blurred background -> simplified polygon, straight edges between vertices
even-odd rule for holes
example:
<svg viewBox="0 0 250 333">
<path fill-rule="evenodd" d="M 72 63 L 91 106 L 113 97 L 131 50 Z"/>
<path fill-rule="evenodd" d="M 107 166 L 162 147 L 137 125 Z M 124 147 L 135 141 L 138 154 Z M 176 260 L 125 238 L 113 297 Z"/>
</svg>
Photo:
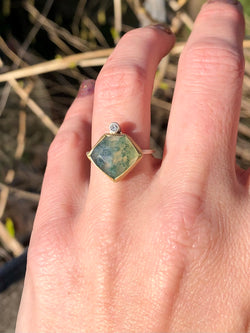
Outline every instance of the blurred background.
<svg viewBox="0 0 250 333">
<path fill-rule="evenodd" d="M 158 22 L 166 22 L 177 35 L 177 42 L 170 54 L 162 60 L 156 74 L 151 106 L 152 115 L 151 145 L 156 151 L 156 158 L 161 156 L 175 82 L 179 56 L 192 29 L 195 18 L 204 0 L 44 0 L 0 0 L 0 7 L 0 332 L 13 332 L 22 289 L 26 262 L 26 251 L 28 246 L 46 164 L 48 148 L 77 92 L 82 81 L 87 78 L 95 79 L 107 58 L 123 34 L 134 28 Z M 244 169 L 250 165 L 250 44 L 250 0 L 241 0 L 245 10 L 246 26 L 246 35 L 244 43 L 246 62 L 241 115 L 236 156 L 237 161 Z"/>
</svg>

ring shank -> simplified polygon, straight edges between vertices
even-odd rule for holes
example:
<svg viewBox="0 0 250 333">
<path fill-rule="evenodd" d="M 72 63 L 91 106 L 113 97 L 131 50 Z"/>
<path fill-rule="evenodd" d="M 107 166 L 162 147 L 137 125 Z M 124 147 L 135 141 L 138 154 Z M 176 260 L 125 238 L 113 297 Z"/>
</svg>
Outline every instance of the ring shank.
<svg viewBox="0 0 250 333">
<path fill-rule="evenodd" d="M 142 152 L 143 156 L 145 154 L 152 154 L 156 151 L 149 149 L 146 149 L 142 150 Z"/>
</svg>

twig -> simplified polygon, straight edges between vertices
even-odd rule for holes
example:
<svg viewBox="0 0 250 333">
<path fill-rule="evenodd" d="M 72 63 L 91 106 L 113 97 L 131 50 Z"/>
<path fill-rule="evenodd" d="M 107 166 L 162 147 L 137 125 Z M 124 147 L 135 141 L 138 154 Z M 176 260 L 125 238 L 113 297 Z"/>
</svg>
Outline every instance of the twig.
<svg viewBox="0 0 250 333">
<path fill-rule="evenodd" d="M 27 64 L 17 55 L 11 50 L 1 36 L 0 37 L 0 48 L 9 59 L 17 66 L 22 65 L 22 66 L 26 66 Z"/>
<path fill-rule="evenodd" d="M 83 12 L 87 2 L 87 0 L 79 0 L 77 7 L 75 11 L 75 14 L 73 18 L 72 29 L 73 34 L 78 36 L 80 35 L 79 26 Z"/>
<path fill-rule="evenodd" d="M 179 12 L 180 8 L 184 5 L 178 1 L 173 0 L 169 0 L 168 3 L 168 4 L 172 10 L 177 12 L 178 10 Z"/>
<path fill-rule="evenodd" d="M 112 52 L 113 48 L 108 49 L 100 50 L 86 52 L 68 56 L 61 58 L 52 60 L 24 68 L 8 72 L 0 75 L 0 82 L 4 82 L 13 79 L 18 79 L 26 77 L 33 76 L 50 72 L 63 70 L 71 67 L 78 66 L 82 67 L 99 66 L 103 65 L 106 61 L 108 57 Z M 170 54 L 177 55 L 181 53 L 185 45 L 185 42 L 180 42 L 175 45 Z"/>
<path fill-rule="evenodd" d="M 179 14 L 179 16 L 181 20 L 189 29 L 191 31 L 193 30 L 194 22 L 192 19 L 186 12 L 182 11 Z"/>
<path fill-rule="evenodd" d="M 65 83 L 59 83 L 59 84 L 53 80 L 46 78 L 43 80 L 47 88 L 50 92 L 51 96 L 52 95 L 56 93 L 71 95 L 69 96 L 75 97 L 77 93 L 77 88 L 71 85 L 71 83 L 65 80 L 67 82 Z"/>
<path fill-rule="evenodd" d="M 122 28 L 122 7 L 121 0 L 113 0 L 114 12 L 114 24 L 116 33 L 115 38 L 115 43 L 117 44 L 120 39 L 121 32 Z"/>
<path fill-rule="evenodd" d="M 7 184 L 11 184 L 13 182 L 15 175 L 15 170 L 13 169 L 9 169 L 5 177 L 5 180 L 6 184 L 4 184 L 3 183 L 1 187 L 0 200 L 0 219 L 3 216 L 7 203 L 10 191 L 10 187 Z M 15 158 L 16 160 L 20 159 L 23 153 L 24 149 L 25 132 L 26 124 L 25 125 L 26 119 L 26 114 L 24 111 L 20 111 L 19 130 L 17 138 L 17 145 L 15 153 Z"/>
<path fill-rule="evenodd" d="M 247 39 L 243 41 L 243 47 L 247 49 L 248 48 L 250 48 L 250 40 L 247 40 Z"/>
<path fill-rule="evenodd" d="M 20 111 L 19 122 L 19 129 L 17 137 L 17 144 L 15 154 L 15 158 L 16 160 L 20 159 L 23 153 L 24 149 L 24 143 L 26 128 L 26 116 L 25 112 Z M 0 194 L 0 217 L 1 219 L 3 215 L 7 204 L 10 191 L 7 185 L 12 183 L 14 179 L 15 175 L 15 170 L 13 169 L 9 169 L 5 177 L 5 179 L 6 185 L 4 185 Z M 31 85 L 30 83 L 25 89 L 25 92 L 29 95 L 32 90 L 34 86 L 32 81 Z M 22 100 L 21 103 L 24 108 L 25 105 L 25 101 Z"/>
<path fill-rule="evenodd" d="M 33 19 L 34 23 L 39 22 L 40 26 L 47 30 L 48 33 L 52 42 L 61 50 L 65 53 L 69 55 L 69 54 L 73 54 L 73 52 L 68 46 L 65 42 L 62 41 L 58 35 L 58 31 L 52 25 L 52 24 L 47 23 L 48 21 L 47 17 L 42 14 L 33 6 L 27 2 L 24 5 L 25 9 L 26 7 L 30 8 L 31 6 L 31 10 L 32 14 L 34 12 L 36 13 L 33 15 L 31 15 Z"/>
<path fill-rule="evenodd" d="M 83 21 L 86 26 L 91 32 L 95 37 L 99 43 L 103 46 L 107 48 L 109 48 L 109 45 L 106 40 L 103 34 L 102 33 L 94 23 L 88 16 L 84 16 Z"/>
<path fill-rule="evenodd" d="M 238 128 L 239 133 L 240 133 L 248 137 L 249 139 L 250 137 L 250 128 L 246 125 L 240 122 Z"/>
<path fill-rule="evenodd" d="M 20 65 L 25 66 L 26 64 L 23 60 L 10 49 L 1 36 L 0 37 L 0 48 L 4 53 L 16 66 L 17 67 Z M 0 117 L 6 105 L 10 92 L 11 88 L 9 84 L 5 84 L 4 88 L 3 86 L 2 94 L 0 102 Z"/>
<path fill-rule="evenodd" d="M 49 36 L 51 41 L 63 52 L 68 55 L 72 54 L 74 53 L 67 44 L 62 41 L 54 32 L 49 32 Z"/>
<path fill-rule="evenodd" d="M 167 67 L 169 63 L 169 56 L 166 56 L 161 60 L 159 65 L 158 67 L 158 71 L 156 76 L 155 77 L 153 91 L 153 95 L 154 95 L 163 79 L 165 75 L 167 68 Z"/>
<path fill-rule="evenodd" d="M 15 257 L 17 257 L 23 253 L 24 249 L 24 248 L 15 238 L 10 236 L 8 232 L 4 226 L 4 225 L 0 220 L 0 240 L 3 244 L 5 248 L 11 251 Z"/>
<path fill-rule="evenodd" d="M 40 197 L 40 195 L 35 193 L 32 193 L 27 191 L 21 190 L 11 186 L 4 184 L 0 182 L 0 188 L 2 192 L 6 187 L 8 189 L 9 193 L 11 193 L 15 195 L 17 197 L 23 199 L 29 200 L 37 203 L 39 201 Z"/>
<path fill-rule="evenodd" d="M 238 138 L 238 140 L 236 150 L 236 155 L 240 157 L 244 160 L 248 162 L 250 162 L 250 158 L 249 143 L 244 140 L 240 138 Z"/>
<path fill-rule="evenodd" d="M 25 148 L 25 144 L 26 126 L 26 112 L 21 110 L 19 113 L 19 129 L 17 139 L 17 146 L 15 154 L 15 159 L 18 160 L 22 157 Z"/>
<path fill-rule="evenodd" d="M 242 104 L 241 117 L 248 118 L 250 118 L 250 103 L 249 99 L 245 98 L 242 99 Z"/>
<path fill-rule="evenodd" d="M 178 0 L 178 2 L 179 8 L 183 7 L 187 2 L 189 0 Z"/>
<path fill-rule="evenodd" d="M 249 90 L 250 84 L 250 79 L 248 75 L 244 75 L 244 83 L 248 88 Z M 248 70 L 248 69 L 249 68 L 245 69 Z"/>
<path fill-rule="evenodd" d="M 29 46 L 39 31 L 42 24 L 36 20 L 35 24 L 30 31 L 22 45 L 19 50 L 17 55 L 19 59 L 14 65 L 14 68 L 18 68 L 22 61 L 21 59 L 23 58 Z M 1 99 L 1 105 L 0 114 L 2 113 L 4 108 L 5 108 L 10 92 L 9 85 L 10 84 L 6 83 L 4 99 Z M 42 12 L 43 13 L 43 17 L 46 17 L 48 14 L 54 1 L 55 0 L 47 0 L 45 4 L 44 8 Z"/>
<path fill-rule="evenodd" d="M 20 98 L 24 100 L 26 104 L 31 110 L 54 135 L 58 132 L 58 128 L 45 112 L 30 98 L 26 91 L 22 88 L 21 87 L 16 80 L 11 79 L 9 82 L 11 86 Z"/>
<path fill-rule="evenodd" d="M 1 187 L 0 200 L 0 217 L 1 219 L 3 215 L 5 210 L 9 195 L 9 191 L 8 187 L 3 184 L 2 188 L 1 186 L 0 189 Z"/>
<path fill-rule="evenodd" d="M 9 189 L 7 185 L 8 184 L 12 183 L 14 179 L 15 175 L 15 170 L 13 169 L 9 169 L 6 174 L 5 179 L 6 184 L 5 187 L 4 185 L 0 194 L 0 219 L 1 219 L 3 215 L 8 201 L 9 195 Z"/>
<path fill-rule="evenodd" d="M 150 16 L 149 14 L 141 4 L 139 0 L 127 0 L 127 2 L 130 7 L 133 11 L 137 18 L 140 23 L 140 26 L 145 26 L 155 22 Z"/>
<path fill-rule="evenodd" d="M 34 19 L 39 21 L 42 22 L 42 25 L 44 29 L 50 33 L 55 33 L 62 38 L 69 44 L 73 46 L 80 51 L 85 51 L 89 48 L 83 40 L 78 37 L 71 34 L 65 29 L 61 27 L 60 27 L 54 22 L 43 16 L 31 3 L 27 2 L 25 2 L 24 7 Z"/>
<path fill-rule="evenodd" d="M 170 54 L 175 55 L 179 55 L 183 50 L 186 43 L 184 42 L 177 42 L 171 51 Z"/>
<path fill-rule="evenodd" d="M 31 76 L 37 75 L 54 71 L 62 70 L 78 66 L 82 67 L 99 66 L 103 65 L 113 50 L 112 48 L 108 49 L 93 51 L 67 56 L 66 57 L 52 60 L 24 68 L 8 72 L 0 75 L 0 82 L 4 82 L 13 79 L 18 79 Z"/>
<path fill-rule="evenodd" d="M 21 105 L 21 109 L 19 112 L 19 128 L 17 138 L 17 145 L 15 153 L 15 158 L 16 160 L 20 160 L 23 154 L 25 147 L 26 126 L 26 113 L 24 110 L 24 109 L 26 105 L 26 101 L 22 99 L 20 103 Z M 34 87 L 34 82 L 30 80 L 29 79 L 29 84 L 25 87 L 25 91 L 29 97 Z"/>
<path fill-rule="evenodd" d="M 183 22 L 178 15 L 175 15 L 172 20 L 171 23 L 171 30 L 175 33 L 173 34 L 178 34 L 178 33 L 181 29 L 182 28 L 184 23 Z"/>
<path fill-rule="evenodd" d="M 0 116 L 1 116 L 4 110 L 8 100 L 11 89 L 10 85 L 8 83 L 6 84 L 5 84 L 2 90 L 2 96 L 0 102 Z"/>
<path fill-rule="evenodd" d="M 153 96 L 152 97 L 151 101 L 152 105 L 156 106 L 165 110 L 169 113 L 169 112 L 171 108 L 171 103 L 169 103 L 163 100 Z"/>
<path fill-rule="evenodd" d="M 34 39 L 40 29 L 42 25 L 42 22 L 36 21 L 35 24 L 30 31 L 21 47 L 20 51 L 18 52 L 18 56 L 22 59 L 27 50 L 29 46 Z M 44 6 L 42 13 L 43 17 L 46 17 L 48 14 L 51 8 L 54 1 L 55 0 L 47 0 Z"/>
</svg>

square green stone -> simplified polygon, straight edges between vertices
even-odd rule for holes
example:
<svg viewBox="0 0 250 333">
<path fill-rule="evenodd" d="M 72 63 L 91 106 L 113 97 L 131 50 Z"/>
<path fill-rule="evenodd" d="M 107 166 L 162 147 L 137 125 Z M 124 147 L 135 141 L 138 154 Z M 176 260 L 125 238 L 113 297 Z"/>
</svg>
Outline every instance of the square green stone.
<svg viewBox="0 0 250 333">
<path fill-rule="evenodd" d="M 90 152 L 88 156 L 94 163 L 101 170 L 115 181 L 119 180 L 120 178 L 134 167 L 138 161 L 142 157 L 142 153 L 132 140 L 131 138 L 124 134 L 105 134 L 98 142 Z"/>
</svg>

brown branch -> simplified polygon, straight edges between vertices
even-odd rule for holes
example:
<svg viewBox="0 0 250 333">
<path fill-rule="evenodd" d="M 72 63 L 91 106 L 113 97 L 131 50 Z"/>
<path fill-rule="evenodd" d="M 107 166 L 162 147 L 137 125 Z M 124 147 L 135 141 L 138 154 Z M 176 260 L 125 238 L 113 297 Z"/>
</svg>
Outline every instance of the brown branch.
<svg viewBox="0 0 250 333">
<path fill-rule="evenodd" d="M 26 124 L 26 113 L 21 111 L 20 110 L 19 117 L 19 129 L 17 137 L 17 144 L 15 154 L 15 158 L 16 160 L 20 159 L 23 153 L 24 149 L 25 140 Z M 7 185 L 12 183 L 15 177 L 15 170 L 13 169 L 9 169 L 5 177 L 5 179 L 6 185 L 4 185 L 0 194 L 0 217 L 1 219 L 3 215 L 7 204 L 10 191 Z M 24 91 L 29 95 L 32 90 L 34 86 L 33 82 L 30 83 L 32 84 L 27 85 L 27 86 Z M 24 107 L 26 102 L 22 100 L 20 104 Z"/>
<path fill-rule="evenodd" d="M 8 189 L 9 193 L 10 193 L 21 199 L 24 199 L 32 201 L 37 203 L 39 200 L 40 199 L 40 195 L 35 193 L 32 193 L 27 191 L 21 190 L 11 186 L 4 184 L 0 182 L 0 190 L 3 191 L 4 189 Z"/>
<path fill-rule="evenodd" d="M 122 28 L 122 5 L 121 0 L 113 0 L 114 12 L 114 20 L 115 30 L 117 35 L 115 37 L 115 43 L 117 44 L 120 39 L 120 36 Z"/>
<path fill-rule="evenodd" d="M 174 12 L 175 11 L 179 11 L 187 2 L 187 0 L 175 1 L 177 0 L 169 0 L 168 3 L 168 4 Z"/>
<path fill-rule="evenodd" d="M 79 26 L 83 13 L 85 7 L 87 2 L 87 0 L 79 0 L 73 19 L 72 27 L 72 31 L 74 35 L 80 35 Z"/>
<path fill-rule="evenodd" d="M 238 128 L 239 133 L 240 133 L 248 137 L 249 139 L 250 137 L 250 127 L 249 127 L 246 125 L 240 122 Z"/>
<path fill-rule="evenodd" d="M 1 219 L 3 215 L 5 210 L 9 195 L 9 191 L 8 187 L 3 184 L 2 188 L 0 187 L 1 188 L 0 199 L 0 217 Z"/>
<path fill-rule="evenodd" d="M 86 67 L 95 66 L 99 66 L 103 65 L 113 50 L 112 48 L 108 49 L 93 51 L 67 56 L 63 58 L 57 59 L 52 60 L 24 68 L 8 72 L 0 75 L 0 82 L 4 82 L 13 79 L 18 79 L 31 76 L 37 75 L 54 71 L 57 71 L 66 69 L 71 68 L 75 66 Z"/>
<path fill-rule="evenodd" d="M 186 12 L 182 11 L 179 14 L 179 16 L 182 22 L 187 26 L 190 31 L 192 31 L 193 30 L 194 22 L 192 19 Z"/>
<path fill-rule="evenodd" d="M 10 236 L 3 223 L 0 220 L 0 240 L 2 244 L 3 244 L 5 248 L 12 252 L 15 257 L 17 257 L 23 253 L 24 249 L 24 248 L 14 237 Z"/>
<path fill-rule="evenodd" d="M 22 156 L 25 148 L 25 144 L 26 126 L 26 112 L 22 110 L 20 110 L 19 115 L 19 129 L 17 137 L 17 145 L 15 153 L 15 159 L 17 160 L 21 159 Z"/>
<path fill-rule="evenodd" d="M 1 36 L 0 37 L 0 48 L 2 51 L 15 65 L 17 68 L 20 64 L 22 67 L 27 65 L 23 60 L 10 49 Z M 7 101 L 8 100 L 11 88 L 9 84 L 8 83 L 3 87 L 0 103 L 0 115 L 1 115 L 6 105 Z"/>
<path fill-rule="evenodd" d="M 5 55 L 17 66 L 21 65 L 22 66 L 27 66 L 27 63 L 26 63 L 17 55 L 11 50 L 1 36 L 0 37 L 0 48 Z"/>
<path fill-rule="evenodd" d="M 24 89 L 19 85 L 17 81 L 12 79 L 9 82 L 11 86 L 19 97 L 23 100 L 24 100 L 26 104 L 31 110 L 42 122 L 55 136 L 56 132 L 57 134 L 58 128 L 45 112 L 36 104 L 34 100 L 32 100 Z"/>
<path fill-rule="evenodd" d="M 36 21 L 26 37 L 25 40 L 21 46 L 21 47 L 18 52 L 18 56 L 21 58 L 23 58 L 30 45 L 34 39 L 40 29 L 42 25 L 42 22 Z M 55 0 L 46 0 L 45 3 L 42 13 L 44 19 L 46 19 L 46 17 L 48 14 L 51 8 L 54 1 Z"/>
<path fill-rule="evenodd" d="M 140 26 L 145 26 L 150 24 L 155 23 L 155 22 L 149 14 L 142 5 L 140 1 L 138 0 L 127 0 L 127 2 L 130 7 L 134 13 L 140 23 Z"/>
<path fill-rule="evenodd" d="M 244 40 L 243 43 L 243 47 L 247 49 L 250 48 L 250 40 Z"/>
<path fill-rule="evenodd" d="M 69 48 L 67 44 L 62 41 L 56 34 L 51 32 L 52 33 L 49 33 L 50 40 L 64 53 L 68 55 L 73 54 L 73 51 Z"/>
<path fill-rule="evenodd" d="M 88 16 L 84 16 L 83 21 L 86 26 L 91 32 L 95 37 L 97 40 L 103 47 L 108 48 L 109 48 L 109 45 L 106 40 L 103 34 L 102 33 L 94 23 Z"/>
<path fill-rule="evenodd" d="M 169 62 L 169 56 L 165 56 L 160 62 L 158 67 L 158 71 L 156 76 L 155 77 L 153 91 L 153 96 L 159 87 L 165 75 Z"/>
<path fill-rule="evenodd" d="M 240 157 L 244 160 L 248 162 L 250 162 L 250 155 L 249 146 L 249 142 L 240 138 L 238 138 L 238 140 L 236 150 L 236 155 Z"/>
<path fill-rule="evenodd" d="M 169 113 L 171 108 L 171 103 L 165 101 L 156 97 L 152 96 L 151 103 L 153 105 L 159 108 L 161 108 L 167 111 L 167 113 Z"/>
<path fill-rule="evenodd" d="M 85 51 L 89 48 L 84 41 L 80 38 L 71 34 L 70 32 L 65 29 L 60 27 L 54 22 L 43 16 L 31 3 L 27 2 L 25 2 L 24 7 L 34 19 L 42 23 L 42 27 L 49 33 L 53 33 L 65 40 L 69 44 L 73 46 L 79 50 L 80 51 Z"/>
</svg>

